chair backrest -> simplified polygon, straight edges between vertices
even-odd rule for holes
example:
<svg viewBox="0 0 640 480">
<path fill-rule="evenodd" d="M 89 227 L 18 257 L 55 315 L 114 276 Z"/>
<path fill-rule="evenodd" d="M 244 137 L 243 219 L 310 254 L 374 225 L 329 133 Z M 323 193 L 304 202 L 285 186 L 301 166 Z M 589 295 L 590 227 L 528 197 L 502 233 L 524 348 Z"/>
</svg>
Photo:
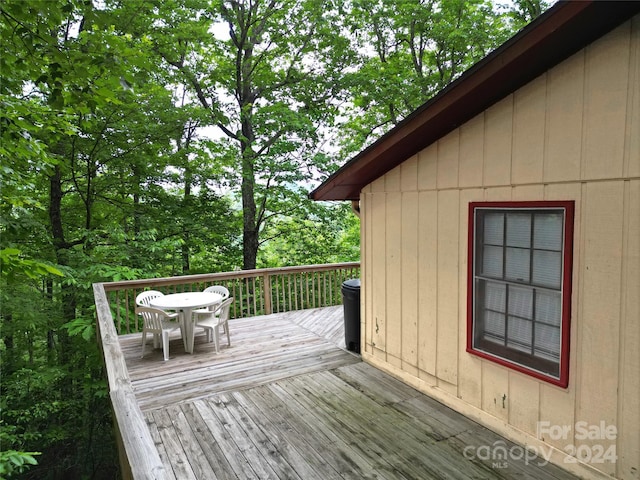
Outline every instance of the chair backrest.
<svg viewBox="0 0 640 480">
<path fill-rule="evenodd" d="M 144 329 L 149 332 L 154 332 L 161 333 L 163 326 L 163 320 L 167 318 L 166 313 L 162 310 L 156 308 L 148 307 L 138 307 L 137 312 L 141 315 L 143 319 Z"/>
<path fill-rule="evenodd" d="M 234 300 L 234 297 L 229 297 L 220 304 L 216 312 L 218 316 L 219 320 L 219 324 L 223 324 L 227 322 L 229 318 L 230 312 L 230 307 Z"/>
<path fill-rule="evenodd" d="M 150 290 L 139 293 L 136 297 L 136 306 L 149 306 L 150 301 L 157 297 L 164 296 L 163 292 L 153 290 Z"/>
<path fill-rule="evenodd" d="M 204 292 L 210 292 L 222 294 L 223 300 L 228 299 L 230 294 L 229 290 L 225 287 L 224 286 L 214 285 L 215 286 L 211 286 L 204 289 Z"/>
</svg>

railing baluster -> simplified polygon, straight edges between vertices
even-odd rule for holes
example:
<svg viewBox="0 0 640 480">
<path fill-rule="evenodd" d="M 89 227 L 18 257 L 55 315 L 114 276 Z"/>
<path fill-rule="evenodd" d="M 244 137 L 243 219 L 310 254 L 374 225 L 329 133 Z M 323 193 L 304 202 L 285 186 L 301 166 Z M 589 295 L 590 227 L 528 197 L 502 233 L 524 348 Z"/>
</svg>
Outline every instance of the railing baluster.
<svg viewBox="0 0 640 480">
<path fill-rule="evenodd" d="M 286 276 L 287 278 L 287 300 L 285 303 L 285 308 L 289 308 L 290 309 L 292 305 L 291 288 L 291 276 L 290 274 Z"/>
<path fill-rule="evenodd" d="M 328 286 L 328 279 L 330 276 L 330 272 L 323 272 L 323 302 L 322 306 L 324 307 L 329 305 L 328 296 L 330 292 L 329 293 Z"/>
<path fill-rule="evenodd" d="M 256 277 L 252 277 L 252 286 L 253 290 L 252 292 L 254 308 L 254 315 L 258 315 L 259 310 L 258 307 L 258 295 L 256 291 L 257 286 Z"/>
<path fill-rule="evenodd" d="M 313 308 L 317 307 L 316 298 L 316 272 L 311 272 L 312 298 L 312 302 Z"/>
<path fill-rule="evenodd" d="M 298 294 L 297 293 L 297 276 L 294 272 L 291 276 L 293 280 L 293 296 L 295 303 L 295 310 L 299 310 L 298 298 L 299 298 Z"/>
<path fill-rule="evenodd" d="M 330 276 L 330 286 L 331 298 L 330 300 L 332 303 L 336 301 L 335 296 L 335 284 L 337 284 L 337 271 L 333 271 Z"/>
<path fill-rule="evenodd" d="M 121 335 L 121 314 L 120 295 L 120 291 L 116 291 L 118 292 L 115 292 L 116 302 L 116 329 L 119 335 L 120 333 Z"/>
<path fill-rule="evenodd" d="M 239 293 L 237 290 L 237 281 L 233 281 L 231 284 L 231 290 L 230 288 L 231 296 L 233 296 L 236 301 L 233 302 L 233 309 L 234 313 L 233 316 L 236 317 L 237 315 L 237 305 L 241 304 L 241 300 L 239 300 Z"/>
<path fill-rule="evenodd" d="M 262 276 L 263 288 L 263 292 L 262 297 L 264 300 L 264 314 L 269 314 L 273 313 L 272 299 L 271 282 L 270 274 L 266 273 Z"/>
<path fill-rule="evenodd" d="M 131 332 L 130 319 L 130 309 L 126 308 L 126 315 L 125 319 L 126 325 L 126 332 L 129 333 Z M 129 304 L 128 299 L 128 292 L 125 292 L 125 305 L 128 307 Z"/>
<path fill-rule="evenodd" d="M 238 288 L 239 306 L 239 310 L 241 315 L 243 314 L 244 310 L 244 302 L 242 284 L 242 280 L 238 280 L 240 281 L 237 281 Z"/>
</svg>

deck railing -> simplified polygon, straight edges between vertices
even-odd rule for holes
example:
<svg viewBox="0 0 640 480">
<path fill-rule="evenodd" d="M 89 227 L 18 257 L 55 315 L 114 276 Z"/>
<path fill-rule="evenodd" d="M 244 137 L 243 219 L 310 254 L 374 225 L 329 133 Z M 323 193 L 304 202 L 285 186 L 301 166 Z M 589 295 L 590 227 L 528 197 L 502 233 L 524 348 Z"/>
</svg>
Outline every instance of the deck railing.
<svg viewBox="0 0 640 480">
<path fill-rule="evenodd" d="M 360 272 L 359 262 L 348 263 L 289 267 L 252 270 L 94 284 L 93 288 L 96 307 L 98 340 L 103 352 L 111 401 L 114 414 L 115 430 L 123 479 L 163 479 L 167 476 L 141 410 L 137 404 L 117 335 L 141 331 L 140 321 L 135 312 L 135 296 L 145 289 L 155 289 L 167 293 L 202 290 L 210 285 L 225 285 L 235 299 L 231 317 L 252 316 L 341 304 L 341 285 L 344 280 L 358 277 Z"/>
<path fill-rule="evenodd" d="M 136 332 L 141 330 L 140 318 L 135 312 L 135 298 L 141 292 L 147 289 L 153 289 L 168 293 L 191 291 L 200 291 L 210 285 L 222 285 L 228 288 L 235 300 L 230 314 L 231 318 L 245 317 L 311 308 L 336 305 L 341 303 L 340 286 L 345 279 L 359 277 L 359 262 L 348 263 L 302 266 L 250 270 L 128 281 L 104 283 L 104 287 L 109 296 L 109 302 L 112 307 L 116 328 L 119 334 Z"/>
</svg>

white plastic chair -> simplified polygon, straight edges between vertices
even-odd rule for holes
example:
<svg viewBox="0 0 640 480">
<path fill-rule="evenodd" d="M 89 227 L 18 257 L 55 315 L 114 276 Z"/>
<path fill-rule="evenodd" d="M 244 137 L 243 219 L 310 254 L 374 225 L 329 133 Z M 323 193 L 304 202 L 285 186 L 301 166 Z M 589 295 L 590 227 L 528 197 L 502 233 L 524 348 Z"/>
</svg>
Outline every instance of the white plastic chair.
<svg viewBox="0 0 640 480">
<path fill-rule="evenodd" d="M 140 293 L 136 297 L 136 303 L 137 307 L 149 307 L 152 300 L 165 294 L 161 292 L 153 290 L 149 290 Z M 173 318 L 179 318 L 179 313 L 175 312 L 165 312 L 168 317 Z"/>
<path fill-rule="evenodd" d="M 155 340 L 156 335 L 161 336 L 162 340 L 162 345 L 164 360 L 167 361 L 169 357 L 169 334 L 173 331 L 181 328 L 180 324 L 172 321 L 170 316 L 163 310 L 150 307 L 138 307 L 137 312 L 143 317 L 142 346 L 142 358 L 144 357 L 146 342 L 146 337 L 147 333 L 153 333 Z"/>
<path fill-rule="evenodd" d="M 230 293 L 228 289 L 226 287 L 218 285 L 213 285 L 215 286 L 209 286 L 202 291 L 206 292 L 210 292 L 222 294 L 223 300 L 225 300 L 229 297 Z"/>
<path fill-rule="evenodd" d="M 231 297 L 225 300 L 219 305 L 217 310 L 204 313 L 199 313 L 196 320 L 195 326 L 200 327 L 205 329 L 207 334 L 207 341 L 211 342 L 211 333 L 213 333 L 213 337 L 217 354 L 219 351 L 219 328 L 222 327 L 225 334 L 226 332 L 228 346 L 230 346 L 230 337 L 228 325 L 228 321 L 230 312 L 230 307 L 234 299 Z"/>
<path fill-rule="evenodd" d="M 149 306 L 149 302 L 155 298 L 165 295 L 161 291 L 149 290 L 148 291 L 144 291 L 137 295 L 135 301 L 137 306 Z"/>
<path fill-rule="evenodd" d="M 223 300 L 229 299 L 230 292 L 226 287 L 218 285 L 213 285 L 215 286 L 210 286 L 204 289 L 203 292 L 208 292 L 217 293 L 221 295 Z M 193 311 L 194 314 L 202 314 L 206 315 L 211 312 L 215 312 L 219 308 L 221 304 L 215 304 L 206 308 L 198 309 Z"/>
<path fill-rule="evenodd" d="M 150 302 L 157 297 L 164 296 L 163 292 L 152 290 L 147 290 L 149 291 L 144 291 L 137 295 L 135 300 L 136 302 L 136 313 L 140 314 L 139 311 L 139 307 L 150 307 Z M 158 348 L 160 345 L 160 335 L 154 335 L 154 348 Z M 171 313 L 165 312 L 166 316 L 173 318 L 178 318 L 180 314 L 176 312 Z"/>
</svg>

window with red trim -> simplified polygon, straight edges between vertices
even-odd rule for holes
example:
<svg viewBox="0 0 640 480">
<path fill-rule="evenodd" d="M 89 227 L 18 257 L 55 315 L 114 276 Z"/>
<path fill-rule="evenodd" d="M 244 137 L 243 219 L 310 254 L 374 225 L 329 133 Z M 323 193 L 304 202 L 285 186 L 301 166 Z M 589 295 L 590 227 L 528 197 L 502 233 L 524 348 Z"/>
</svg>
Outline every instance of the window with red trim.
<svg viewBox="0 0 640 480">
<path fill-rule="evenodd" d="M 569 339 L 574 202 L 545 202 L 485 202 L 471 203 L 469 209 L 469 228 L 468 323 L 467 351 L 519 371 L 564 387 L 568 385 Z"/>
</svg>

